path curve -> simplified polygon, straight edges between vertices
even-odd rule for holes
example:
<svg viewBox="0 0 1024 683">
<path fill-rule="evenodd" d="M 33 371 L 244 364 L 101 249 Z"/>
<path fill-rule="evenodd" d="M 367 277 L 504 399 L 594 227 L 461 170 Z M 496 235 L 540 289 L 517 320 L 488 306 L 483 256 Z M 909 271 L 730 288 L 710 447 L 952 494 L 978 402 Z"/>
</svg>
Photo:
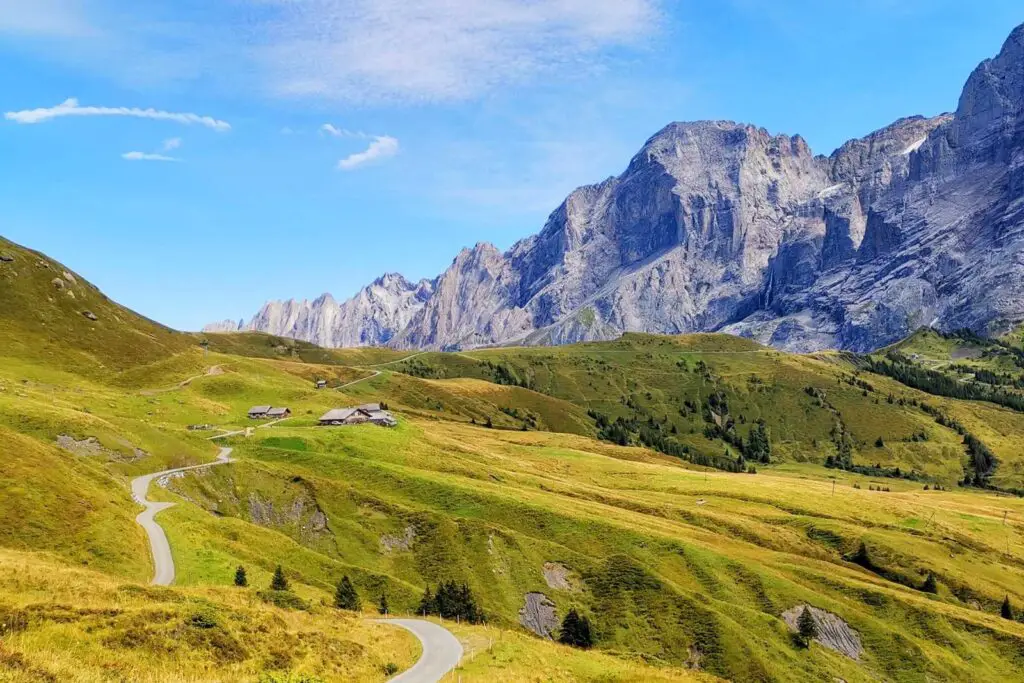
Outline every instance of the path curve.
<svg viewBox="0 0 1024 683">
<path fill-rule="evenodd" d="M 175 576 L 175 569 L 168 540 L 163 529 L 154 519 L 157 513 L 174 505 L 174 503 L 149 501 L 147 496 L 149 487 L 152 481 L 163 476 L 179 472 L 201 469 L 232 462 L 230 455 L 233 449 L 222 447 L 215 462 L 198 465 L 176 468 L 141 476 L 132 480 L 131 485 L 132 495 L 135 501 L 144 506 L 145 510 L 136 517 L 136 521 L 146 532 L 149 539 L 155 572 L 151 584 L 165 586 L 173 583 Z"/>
<path fill-rule="evenodd" d="M 342 385 L 335 388 L 335 390 L 339 391 L 345 388 L 374 378 L 382 374 L 382 371 L 376 370 L 378 371 L 373 371 L 373 374 Z"/>
<path fill-rule="evenodd" d="M 420 659 L 408 670 L 391 679 L 388 683 L 437 683 L 450 671 L 458 665 L 463 655 L 463 647 L 457 638 L 445 628 L 434 622 L 416 619 L 374 619 L 378 623 L 396 625 L 411 632 L 420 640 L 423 650 Z"/>
</svg>

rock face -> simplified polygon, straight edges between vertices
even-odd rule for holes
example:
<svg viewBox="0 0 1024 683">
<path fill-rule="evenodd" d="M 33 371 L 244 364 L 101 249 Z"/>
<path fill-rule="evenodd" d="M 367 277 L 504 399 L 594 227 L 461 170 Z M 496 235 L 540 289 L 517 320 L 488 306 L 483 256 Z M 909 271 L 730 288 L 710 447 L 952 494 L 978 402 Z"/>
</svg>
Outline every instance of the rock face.
<svg viewBox="0 0 1024 683">
<path fill-rule="evenodd" d="M 543 594 L 532 592 L 524 595 L 524 605 L 519 612 L 520 624 L 542 638 L 553 639 L 553 633 L 558 627 L 558 620 L 556 615 L 554 603 Z"/>
<path fill-rule="evenodd" d="M 859 634 L 837 615 L 809 605 L 799 605 L 784 612 L 781 616 L 791 631 L 798 632 L 798 620 L 804 609 L 809 609 L 817 627 L 818 635 L 814 640 L 825 646 L 838 652 L 856 661 L 860 659 L 863 649 Z"/>
<path fill-rule="evenodd" d="M 414 314 L 420 310 L 433 291 L 433 283 L 425 280 L 413 285 L 398 274 L 386 274 L 361 290 L 355 297 L 339 304 L 330 294 L 324 294 L 312 302 L 293 300 L 268 302 L 248 323 L 227 321 L 206 325 L 204 332 L 256 331 L 304 340 L 326 347 L 338 347 L 380 345 L 388 343 L 399 331 L 404 329 Z"/>
<path fill-rule="evenodd" d="M 456 349 L 498 343 L 554 344 L 613 338 L 625 331 L 676 333 L 717 330 L 753 337 L 763 342 L 796 351 L 838 348 L 866 351 L 899 339 L 922 325 L 993 333 L 1024 319 L 1024 26 L 1014 29 L 998 56 L 980 64 L 968 80 L 954 114 L 905 118 L 863 138 L 847 142 L 828 157 L 815 156 L 800 136 L 774 135 L 754 126 L 722 121 L 671 124 L 651 138 L 618 177 L 574 191 L 550 217 L 542 230 L 502 253 L 487 243 L 463 251 L 437 280 L 413 285 L 398 276 L 386 276 L 341 305 L 326 296 L 314 302 L 270 303 L 245 327 L 333 346 L 387 344 L 395 347 Z"/>
</svg>

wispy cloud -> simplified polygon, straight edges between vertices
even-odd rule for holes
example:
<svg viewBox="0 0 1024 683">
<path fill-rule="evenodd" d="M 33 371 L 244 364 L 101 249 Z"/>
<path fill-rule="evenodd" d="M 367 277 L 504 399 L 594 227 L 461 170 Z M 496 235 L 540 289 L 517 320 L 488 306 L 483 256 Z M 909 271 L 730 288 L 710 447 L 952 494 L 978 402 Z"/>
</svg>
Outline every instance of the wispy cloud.
<svg viewBox="0 0 1024 683">
<path fill-rule="evenodd" d="M 150 108 L 144 109 L 138 108 L 118 107 L 81 106 L 76 98 L 69 98 L 62 103 L 53 107 L 9 112 L 4 115 L 6 119 L 21 124 L 36 124 L 63 117 L 76 116 L 118 116 L 170 121 L 186 125 L 201 125 L 219 132 L 231 130 L 230 124 L 225 121 L 192 113 L 179 113 L 163 111 Z"/>
<path fill-rule="evenodd" d="M 181 162 L 182 159 L 170 156 L 167 153 L 180 148 L 183 142 L 180 137 L 175 137 L 164 140 L 160 148 L 160 152 L 149 153 L 145 152 L 133 151 L 122 154 L 122 158 L 129 161 L 146 161 L 169 162 Z"/>
<path fill-rule="evenodd" d="M 640 42 L 659 25 L 661 0 L 475 0 L 470 11 L 464 3 L 441 0 L 261 0 L 274 9 L 275 20 L 255 29 L 262 34 L 258 54 L 273 89 L 283 94 L 320 96 L 362 101 L 445 101 L 472 98 L 494 87 L 521 82 L 539 74 L 568 69 L 579 72 L 591 58 L 606 49 Z"/>
<path fill-rule="evenodd" d="M 350 155 L 338 162 L 338 168 L 342 170 L 352 170 L 371 162 L 395 156 L 399 150 L 399 142 L 396 138 L 389 136 L 375 136 L 366 150 Z"/>
<path fill-rule="evenodd" d="M 358 131 L 353 131 L 346 129 L 337 127 L 330 123 L 325 123 L 319 129 L 321 133 L 334 137 L 359 138 L 365 138 L 370 137 L 365 133 Z"/>
<path fill-rule="evenodd" d="M 146 161 L 169 162 L 180 162 L 181 159 L 157 153 L 147 153 L 136 151 L 133 151 L 122 154 L 122 158 L 129 161 Z"/>
<path fill-rule="evenodd" d="M 460 101 L 476 98 L 494 89 L 556 78 L 578 78 L 614 57 L 613 52 L 622 47 L 643 47 L 664 23 L 662 7 L 672 0 L 433 0 L 237 0 L 225 3 L 188 3 L 189 12 L 181 12 L 175 0 L 157 0 L 125 6 L 123 0 L 0 0 L 0 33 L 33 38 L 69 37 L 56 46 L 51 39 L 38 45 L 48 59 L 62 59 L 81 67 L 100 70 L 124 81 L 210 81 L 278 96 L 309 97 L 363 103 L 407 103 Z"/>
</svg>

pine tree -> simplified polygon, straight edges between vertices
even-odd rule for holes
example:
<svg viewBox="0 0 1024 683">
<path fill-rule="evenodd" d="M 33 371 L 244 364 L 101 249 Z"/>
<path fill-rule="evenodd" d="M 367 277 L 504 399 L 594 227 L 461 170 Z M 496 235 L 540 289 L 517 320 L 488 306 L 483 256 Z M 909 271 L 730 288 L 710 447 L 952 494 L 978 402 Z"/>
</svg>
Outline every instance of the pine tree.
<svg viewBox="0 0 1024 683">
<path fill-rule="evenodd" d="M 243 566 L 239 565 L 236 570 L 234 578 L 234 585 L 240 587 L 244 587 L 248 586 L 247 574 L 245 569 Z"/>
<path fill-rule="evenodd" d="M 862 540 L 857 551 L 851 558 L 851 562 L 859 565 L 867 569 L 871 569 L 873 565 L 871 560 L 865 543 Z"/>
<path fill-rule="evenodd" d="M 805 647 L 808 647 L 813 639 L 818 636 L 818 628 L 810 609 L 808 606 L 804 606 L 797 623 L 798 633 L 801 641 Z"/>
<path fill-rule="evenodd" d="M 429 586 L 427 586 L 421 599 L 418 611 L 421 615 L 425 616 L 436 611 L 436 602 Z"/>
<path fill-rule="evenodd" d="M 361 602 L 355 588 L 346 574 L 337 585 L 335 597 L 335 606 L 340 609 L 355 611 L 361 611 Z"/>
<path fill-rule="evenodd" d="M 579 614 L 574 607 L 566 615 L 563 620 L 559 636 L 559 642 L 574 647 L 585 649 L 591 648 L 594 642 L 590 623 L 588 618 Z"/>
<path fill-rule="evenodd" d="M 388 601 L 385 593 L 381 593 L 378 605 L 378 612 L 383 615 L 387 615 L 390 611 Z"/>
<path fill-rule="evenodd" d="M 922 587 L 922 591 L 929 593 L 936 594 L 938 593 L 936 580 L 933 573 L 930 572 L 927 577 Z"/>
<path fill-rule="evenodd" d="M 1002 604 L 1001 609 L 1001 615 L 1004 619 L 1013 620 L 1014 618 L 1014 613 L 1008 595 L 1006 595 Z"/>
<path fill-rule="evenodd" d="M 289 590 L 289 584 L 287 579 L 284 574 L 282 567 L 279 564 L 276 568 L 271 581 L 271 589 L 277 591 L 285 591 Z"/>
</svg>

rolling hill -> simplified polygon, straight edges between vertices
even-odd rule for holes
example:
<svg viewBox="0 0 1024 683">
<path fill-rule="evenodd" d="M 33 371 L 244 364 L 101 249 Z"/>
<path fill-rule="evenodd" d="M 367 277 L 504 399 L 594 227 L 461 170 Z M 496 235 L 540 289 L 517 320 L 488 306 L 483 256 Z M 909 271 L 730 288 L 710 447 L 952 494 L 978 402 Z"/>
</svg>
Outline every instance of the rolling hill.
<svg viewBox="0 0 1024 683">
<path fill-rule="evenodd" d="M 1024 663 L 1024 623 L 1000 616 L 1002 602 L 1024 606 L 1024 500 L 1000 491 L 1024 487 L 1024 465 L 1015 451 L 1024 424 L 1009 400 L 936 394 L 937 387 L 878 363 L 919 367 L 966 386 L 959 363 L 1015 371 L 1001 354 L 1016 346 L 923 333 L 871 356 L 788 354 L 728 335 L 627 335 L 617 340 L 550 348 L 506 348 L 416 355 L 382 349 L 328 350 L 263 334 L 189 335 L 168 330 L 116 305 L 74 273 L 70 298 L 66 267 L 5 242 L 4 301 L 21 305 L 0 307 L 0 362 L 0 624 L 0 680 L 202 680 L 215 671 L 220 680 L 382 681 L 417 658 L 412 638 L 331 608 L 335 583 L 349 575 L 370 618 L 382 594 L 395 612 L 417 612 L 425 589 L 450 581 L 468 587 L 487 623 L 450 625 L 469 653 L 457 672 L 464 681 L 601 680 L 869 681 L 1012 681 Z M 214 459 L 210 435 L 229 432 L 237 462 L 155 483 L 149 497 L 178 503 L 158 516 L 167 532 L 178 571 L 174 588 L 147 588 L 151 559 L 126 485 L 131 476 Z M 317 428 L 315 419 L 328 408 L 385 401 L 400 419 L 398 427 Z M 574 650 L 537 635 L 536 615 L 551 628 L 573 607 L 591 619 L 595 649 Z M 289 406 L 292 419 L 247 433 L 246 409 L 255 404 Z M 808 648 L 796 643 L 790 626 L 805 605 L 812 607 L 821 633 Z M 994 467 L 979 482 L 967 433 L 994 454 Z M 281 600 L 265 590 L 278 564 L 291 581 L 296 600 Z M 248 568 L 250 588 L 231 586 L 238 565 Z"/>
</svg>

